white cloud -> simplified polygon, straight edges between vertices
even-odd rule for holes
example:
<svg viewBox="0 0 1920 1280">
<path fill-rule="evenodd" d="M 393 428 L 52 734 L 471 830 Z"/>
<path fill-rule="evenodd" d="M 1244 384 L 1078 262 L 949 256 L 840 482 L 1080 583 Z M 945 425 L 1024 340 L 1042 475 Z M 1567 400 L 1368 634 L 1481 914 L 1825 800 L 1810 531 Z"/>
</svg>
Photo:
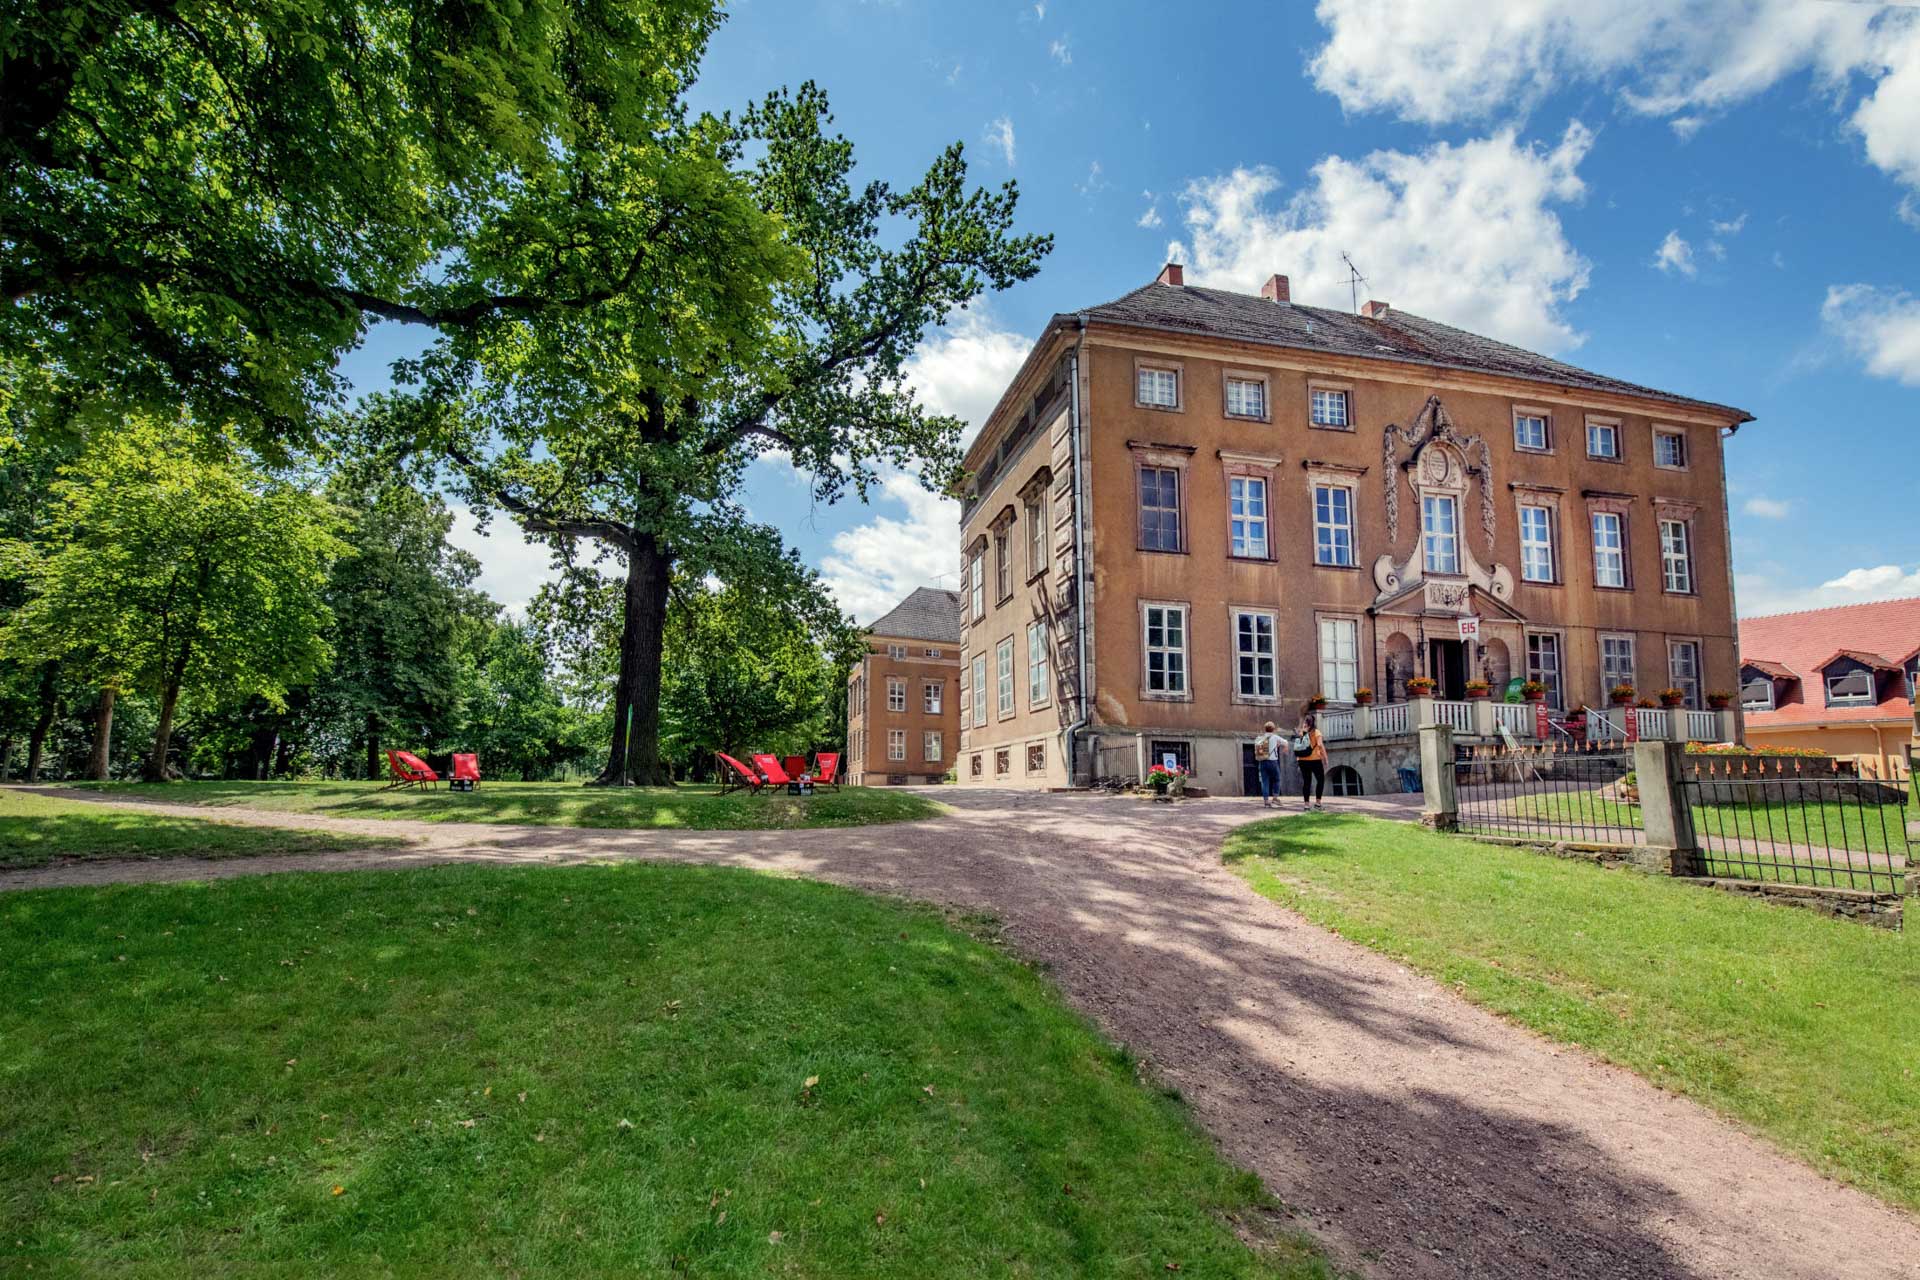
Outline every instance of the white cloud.
<svg viewBox="0 0 1920 1280">
<path fill-rule="evenodd" d="M 1158 209 L 1157 201 L 1148 193 L 1146 198 L 1150 201 L 1148 206 L 1138 219 L 1136 225 L 1141 228 L 1154 229 L 1163 225 L 1164 220 Z"/>
<path fill-rule="evenodd" d="M 1008 166 L 1012 167 L 1015 163 L 1016 148 L 1014 128 L 1010 118 L 1003 115 L 988 124 L 983 134 L 983 142 L 988 146 L 998 149 L 1002 154 Z"/>
<path fill-rule="evenodd" d="M 1877 566 L 1855 568 L 1813 587 L 1783 585 L 1773 574 L 1736 574 L 1735 587 L 1740 613 L 1746 617 L 1920 596 L 1920 564 L 1909 566 L 1886 564 Z"/>
<path fill-rule="evenodd" d="M 551 552 L 545 545 L 528 542 L 511 518 L 497 514 L 491 518 L 487 534 L 479 533 L 471 509 L 453 505 L 454 522 L 447 541 L 474 556 L 482 567 L 475 585 L 514 616 L 524 617 L 527 606 L 541 586 L 558 577 L 552 566 Z"/>
<path fill-rule="evenodd" d="M 1742 508 L 1745 514 L 1764 519 L 1783 519 L 1791 515 L 1792 505 L 1791 500 L 1781 500 L 1760 495 L 1756 495 L 1747 499 Z"/>
<path fill-rule="evenodd" d="M 1083 196 L 1092 196 L 1111 187 L 1112 183 L 1103 176 L 1103 167 L 1099 160 L 1091 161 L 1086 179 L 1076 185 L 1076 191 Z"/>
<path fill-rule="evenodd" d="M 1480 0 L 1320 0 L 1316 13 L 1329 37 L 1310 62 L 1315 83 L 1350 111 L 1389 110 L 1408 120 L 1435 125 L 1487 119 L 1535 105 L 1550 91 L 1576 81 L 1613 88 L 1629 111 L 1667 119 L 1684 139 L 1714 115 L 1751 99 L 1790 77 L 1806 73 L 1843 110 L 1856 77 L 1873 84 L 1847 120 L 1873 164 L 1910 185 L 1920 188 L 1920 12 L 1911 7 L 1784 0 L 1692 0 L 1688 3 L 1648 4 L 1641 0 L 1539 0 L 1503 4 Z"/>
<path fill-rule="evenodd" d="M 1745 227 L 1749 214 L 1743 212 L 1730 221 L 1711 221 L 1711 229 L 1716 235 L 1729 236 L 1738 234 Z"/>
<path fill-rule="evenodd" d="M 1920 386 L 1920 299 L 1900 289 L 1857 284 L 1830 286 L 1820 313 L 1828 329 L 1863 361 L 1869 374 L 1895 379 L 1905 385 Z"/>
<path fill-rule="evenodd" d="M 836 535 L 821 566 L 823 579 L 841 603 L 860 621 L 868 621 L 894 606 L 916 586 L 957 584 L 959 504 L 927 491 L 916 475 L 893 470 L 883 477 L 873 519 Z M 930 408 L 959 417 L 964 422 L 963 441 L 972 441 L 1019 369 L 1032 343 L 1024 336 L 996 328 L 986 314 L 975 310 L 922 346 L 907 366 L 907 380 Z"/>
<path fill-rule="evenodd" d="M 1250 291 L 1274 271 L 1290 275 L 1295 301 L 1345 306 L 1349 303 L 1345 249 L 1367 275 L 1372 296 L 1401 302 L 1408 310 L 1514 342 L 1555 350 L 1577 346 L 1580 340 L 1558 309 L 1583 291 L 1590 265 L 1568 242 L 1552 206 L 1581 200 L 1586 189 L 1576 170 L 1592 144 L 1592 133 L 1576 120 L 1553 147 L 1520 144 L 1511 129 L 1455 145 L 1441 141 L 1417 153 L 1377 151 L 1356 162 L 1332 155 L 1313 166 L 1310 183 L 1281 205 L 1267 204 L 1282 184 L 1270 168 L 1241 169 L 1191 183 L 1183 196 L 1187 240 L 1169 245 L 1168 258 L 1188 263 L 1190 281 Z"/>
<path fill-rule="evenodd" d="M 1071 65 L 1073 59 L 1069 39 L 1064 36 L 1051 41 L 1049 48 L 1049 55 L 1063 66 Z"/>
<path fill-rule="evenodd" d="M 1688 277 L 1696 276 L 1697 270 L 1690 244 L 1678 234 L 1677 230 L 1670 230 L 1657 250 L 1651 264 L 1666 274 L 1676 273 Z"/>
</svg>

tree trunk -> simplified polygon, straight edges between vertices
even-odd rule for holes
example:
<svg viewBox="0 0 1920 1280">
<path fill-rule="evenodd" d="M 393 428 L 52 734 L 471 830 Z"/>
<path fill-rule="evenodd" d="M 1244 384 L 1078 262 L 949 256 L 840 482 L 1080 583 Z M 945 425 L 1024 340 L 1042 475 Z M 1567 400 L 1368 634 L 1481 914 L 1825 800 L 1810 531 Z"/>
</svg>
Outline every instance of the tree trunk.
<svg viewBox="0 0 1920 1280">
<path fill-rule="evenodd" d="M 2 734 L 0 738 L 0 783 L 4 783 L 10 780 L 11 753 L 13 743 L 13 738 L 11 734 Z"/>
<path fill-rule="evenodd" d="M 88 780 L 105 781 L 110 779 L 111 756 L 111 734 L 117 692 L 112 686 L 102 688 L 94 710 L 94 728 L 86 774 Z"/>
<path fill-rule="evenodd" d="M 167 781 L 172 776 L 168 771 L 167 759 L 174 719 L 188 655 L 183 651 L 176 660 L 165 684 L 152 750 L 142 774 L 149 781 Z"/>
<path fill-rule="evenodd" d="M 608 763 L 595 782 L 601 785 L 669 786 L 673 782 L 659 755 L 661 665 L 672 560 L 652 534 L 636 532 L 634 547 L 628 552 L 628 568 L 623 603 L 624 622 L 615 695 L 615 711 Z"/>
<path fill-rule="evenodd" d="M 45 741 L 57 713 L 57 665 L 49 661 L 41 667 L 39 714 L 30 732 L 25 780 L 30 783 L 38 781 Z"/>
<path fill-rule="evenodd" d="M 380 745 L 378 714 L 370 711 L 366 718 L 366 777 L 370 780 L 379 777 Z"/>
</svg>

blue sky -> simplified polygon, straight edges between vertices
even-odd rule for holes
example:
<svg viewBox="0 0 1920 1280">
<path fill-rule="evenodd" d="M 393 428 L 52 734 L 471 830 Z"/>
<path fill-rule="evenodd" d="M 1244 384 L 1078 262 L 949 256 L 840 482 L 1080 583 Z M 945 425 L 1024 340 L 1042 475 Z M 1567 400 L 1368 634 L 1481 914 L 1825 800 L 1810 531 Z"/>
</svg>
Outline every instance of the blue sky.
<svg viewBox="0 0 1920 1280">
<path fill-rule="evenodd" d="M 990 300 L 926 344 L 913 375 L 931 401 L 978 424 L 1046 318 L 1144 284 L 1172 252 L 1188 264 L 1188 280 L 1252 292 L 1270 271 L 1290 274 L 1296 301 L 1347 306 L 1342 250 L 1369 276 L 1363 294 L 1633 380 L 1746 408 L 1758 418 L 1728 444 L 1739 601 L 1743 614 L 1920 593 L 1920 82 L 1920 7 L 1830 0 L 1530 0 L 1324 0 L 1320 3 L 1154 5 L 1108 1 L 744 0 L 716 38 L 695 97 L 701 107 L 734 108 L 780 84 L 821 83 L 867 174 L 907 185 L 946 143 L 965 141 L 977 181 L 1019 180 L 1024 228 L 1054 232 L 1058 244 L 1038 278 Z M 747 495 L 755 516 L 781 526 L 863 621 L 921 582 L 954 580 L 953 510 L 899 475 L 873 503 L 817 508 L 784 464 L 761 463 Z M 512 605 L 526 598 L 545 558 L 509 533 L 473 544 L 490 566 L 485 585 Z M 386 355 L 379 334 L 353 366 L 371 372 Z"/>
</svg>

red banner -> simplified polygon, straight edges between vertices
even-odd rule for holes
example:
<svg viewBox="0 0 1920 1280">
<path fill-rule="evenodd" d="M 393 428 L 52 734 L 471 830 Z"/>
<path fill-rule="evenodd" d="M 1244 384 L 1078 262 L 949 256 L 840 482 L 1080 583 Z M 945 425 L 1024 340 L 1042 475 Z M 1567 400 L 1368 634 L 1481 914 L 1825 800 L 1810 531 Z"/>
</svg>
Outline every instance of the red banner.
<svg viewBox="0 0 1920 1280">
<path fill-rule="evenodd" d="M 1638 742 L 1639 736 L 1639 727 L 1638 708 L 1630 705 L 1623 708 L 1624 716 L 1624 729 L 1626 741 L 1630 743 Z"/>
<path fill-rule="evenodd" d="M 1536 709 L 1535 724 L 1536 739 L 1544 740 L 1548 738 L 1550 734 L 1549 716 L 1547 707 L 1544 701 L 1538 701 L 1534 703 Z"/>
</svg>

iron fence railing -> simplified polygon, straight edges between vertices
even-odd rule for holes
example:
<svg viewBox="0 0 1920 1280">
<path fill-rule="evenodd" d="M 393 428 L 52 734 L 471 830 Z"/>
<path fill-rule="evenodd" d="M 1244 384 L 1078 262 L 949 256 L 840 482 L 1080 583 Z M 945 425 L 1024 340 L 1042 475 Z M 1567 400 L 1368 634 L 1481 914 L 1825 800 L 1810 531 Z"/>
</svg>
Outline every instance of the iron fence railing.
<svg viewBox="0 0 1920 1280">
<path fill-rule="evenodd" d="M 1836 760 L 1771 757 L 1691 758 L 1682 783 L 1707 874 L 1728 878 L 1903 894 L 1914 851 L 1909 824 L 1919 819 L 1910 780 L 1862 778 Z"/>
<path fill-rule="evenodd" d="M 1646 836 L 1638 796 L 1631 778 L 1633 752 L 1609 749 L 1590 743 L 1543 742 L 1510 748 L 1503 744 L 1461 748 L 1455 766 L 1455 799 L 1460 829 L 1468 832 L 1505 835 L 1551 843 L 1575 843 L 1614 846 L 1643 844 Z"/>
</svg>

